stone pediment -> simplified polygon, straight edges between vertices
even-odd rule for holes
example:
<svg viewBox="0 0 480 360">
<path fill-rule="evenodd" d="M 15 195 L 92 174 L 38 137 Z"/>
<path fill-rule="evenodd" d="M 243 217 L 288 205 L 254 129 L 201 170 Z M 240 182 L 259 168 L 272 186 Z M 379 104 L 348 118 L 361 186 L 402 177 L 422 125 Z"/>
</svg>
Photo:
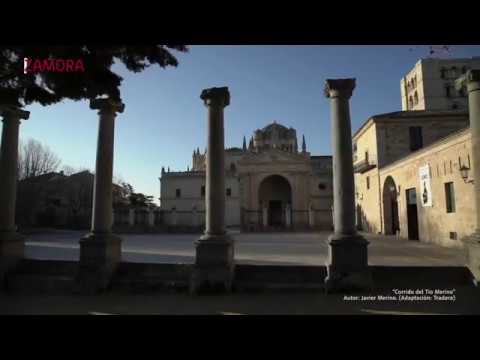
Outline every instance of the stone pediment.
<svg viewBox="0 0 480 360">
<path fill-rule="evenodd" d="M 309 159 L 302 154 L 298 154 L 290 153 L 285 151 L 273 149 L 269 149 L 258 153 L 250 153 L 244 156 L 237 164 L 241 166 L 256 165 L 267 165 L 286 164 L 309 165 L 310 163 Z"/>
</svg>

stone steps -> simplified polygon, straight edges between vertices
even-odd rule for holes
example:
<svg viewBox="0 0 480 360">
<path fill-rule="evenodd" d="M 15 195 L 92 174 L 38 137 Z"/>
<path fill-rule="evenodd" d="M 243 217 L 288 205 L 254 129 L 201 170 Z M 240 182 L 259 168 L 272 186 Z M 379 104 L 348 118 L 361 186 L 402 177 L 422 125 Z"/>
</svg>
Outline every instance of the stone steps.
<svg viewBox="0 0 480 360">
<path fill-rule="evenodd" d="M 124 292 L 140 292 L 163 291 L 173 290 L 174 291 L 188 290 L 189 283 L 192 265 L 188 264 L 156 264 L 134 263 L 123 262 L 119 266 L 112 279 L 110 290 Z"/>
<path fill-rule="evenodd" d="M 468 268 L 459 266 L 437 267 L 407 267 L 371 266 L 372 274 L 375 287 L 380 289 L 405 288 L 430 288 L 435 287 L 441 289 L 458 286 L 473 286 L 472 275 Z"/>
<path fill-rule="evenodd" d="M 5 287 L 8 292 L 27 294 L 68 294 L 73 292 L 75 283 L 75 279 L 78 268 L 78 263 L 69 261 L 44 260 L 22 259 L 14 271 L 6 276 Z"/>
<path fill-rule="evenodd" d="M 323 282 L 326 275 L 326 268 L 322 266 L 287 266 L 243 265 L 237 265 L 235 270 L 234 287 L 236 292 L 249 291 L 324 291 L 324 286 Z"/>
<path fill-rule="evenodd" d="M 285 266 L 263 265 L 235 265 L 234 291 L 239 292 L 261 291 L 288 292 L 318 292 L 324 290 L 324 280 L 327 274 L 325 266 Z M 188 291 L 193 264 L 151 264 L 122 262 L 114 274 L 109 289 L 110 291 L 130 293 L 177 291 L 184 292 Z M 439 289 L 444 289 L 473 286 L 472 276 L 467 267 L 419 267 L 371 266 L 374 285 L 376 291 L 396 289 L 418 289 L 422 288 Z M 39 260 L 23 259 L 15 270 L 8 274 L 5 281 L 5 287 L 7 291 L 17 293 L 41 293 L 56 294 L 73 293 L 75 288 L 75 279 L 79 263 L 70 261 Z"/>
</svg>

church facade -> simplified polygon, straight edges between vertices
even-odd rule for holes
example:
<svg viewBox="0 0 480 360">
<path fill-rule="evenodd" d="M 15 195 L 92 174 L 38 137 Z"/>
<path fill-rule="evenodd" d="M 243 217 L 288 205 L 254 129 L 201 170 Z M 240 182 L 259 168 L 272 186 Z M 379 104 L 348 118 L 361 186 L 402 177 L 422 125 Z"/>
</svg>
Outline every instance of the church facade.
<svg viewBox="0 0 480 360">
<path fill-rule="evenodd" d="M 248 144 L 244 137 L 242 148 L 230 148 L 225 150 L 225 195 L 226 199 L 225 218 L 227 227 L 238 227 L 244 231 L 281 230 L 332 229 L 333 182 L 332 173 L 332 156 L 313 156 L 308 152 L 304 136 L 299 150 L 296 130 L 274 122 L 263 128 L 255 131 Z M 193 152 L 191 169 L 179 172 L 162 169 L 160 181 L 160 205 L 165 223 L 170 226 L 187 227 L 203 227 L 205 220 L 205 182 L 206 154 L 197 149 Z"/>
</svg>

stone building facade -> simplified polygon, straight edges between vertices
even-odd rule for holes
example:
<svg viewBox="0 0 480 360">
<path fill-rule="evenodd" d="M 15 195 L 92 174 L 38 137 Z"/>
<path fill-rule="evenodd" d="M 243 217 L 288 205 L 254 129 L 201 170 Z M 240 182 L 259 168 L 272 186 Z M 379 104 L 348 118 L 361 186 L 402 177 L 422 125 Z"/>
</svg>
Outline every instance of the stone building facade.
<svg viewBox="0 0 480 360">
<path fill-rule="evenodd" d="M 370 118 L 353 135 L 357 218 L 357 226 L 365 231 L 386 234 L 396 234 L 399 238 L 427 242 L 431 242 L 446 246 L 461 246 L 460 239 L 473 231 L 475 218 L 473 185 L 467 180 L 463 180 L 460 170 L 461 166 L 473 169 L 468 111 L 406 111 L 377 115 Z"/>
<path fill-rule="evenodd" d="M 332 229 L 332 156 L 313 156 L 307 150 L 304 136 L 300 150 L 295 129 L 274 122 L 263 128 L 255 131 L 248 144 L 244 137 L 242 148 L 225 149 L 225 194 L 226 198 L 225 215 L 226 226 L 237 227 L 247 231 L 291 229 Z M 160 179 L 160 208 L 164 215 L 165 222 L 170 225 L 187 226 L 202 226 L 205 221 L 205 166 L 206 152 L 202 153 L 196 148 L 192 158 L 192 168 L 181 172 L 162 169 L 162 175 Z"/>
<path fill-rule="evenodd" d="M 465 89 L 456 90 L 454 84 L 455 80 L 472 68 L 480 68 L 480 57 L 457 59 L 438 59 L 432 58 L 420 59 L 404 78 L 400 81 L 402 111 L 413 110 L 453 110 L 457 109 L 462 110 L 466 110 L 468 106 L 467 93 Z"/>
</svg>

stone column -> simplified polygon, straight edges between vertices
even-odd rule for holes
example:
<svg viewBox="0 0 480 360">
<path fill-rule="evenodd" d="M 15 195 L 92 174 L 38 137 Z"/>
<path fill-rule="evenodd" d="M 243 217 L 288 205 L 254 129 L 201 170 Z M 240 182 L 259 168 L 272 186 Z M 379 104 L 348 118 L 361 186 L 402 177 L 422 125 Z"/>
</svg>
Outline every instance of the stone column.
<svg viewBox="0 0 480 360">
<path fill-rule="evenodd" d="M 226 233 L 225 226 L 225 174 L 224 159 L 225 155 L 224 142 L 224 108 L 229 105 L 230 95 L 227 87 L 221 88 L 212 88 L 203 90 L 200 97 L 208 109 L 208 135 L 207 142 L 208 148 L 206 156 L 206 226 L 205 233 L 195 242 L 196 258 L 191 281 L 191 292 L 196 293 L 205 290 L 214 290 L 231 291 L 234 271 L 234 240 Z"/>
<path fill-rule="evenodd" d="M 368 267 L 368 241 L 356 233 L 355 221 L 354 187 L 351 123 L 350 116 L 349 101 L 355 87 L 355 79 L 327 79 L 325 86 L 325 94 L 331 103 L 331 129 L 333 161 L 334 231 L 329 238 L 329 258 L 327 264 L 327 275 L 325 282 L 327 292 L 329 291 L 372 288 L 371 274 Z"/>
<path fill-rule="evenodd" d="M 289 203 L 288 202 L 285 209 L 286 213 L 286 227 L 289 228 L 291 227 L 292 220 L 291 217 L 291 207 Z"/>
<path fill-rule="evenodd" d="M 196 206 L 193 206 L 192 211 L 192 227 L 195 228 L 198 226 L 197 211 Z"/>
<path fill-rule="evenodd" d="M 129 210 L 128 217 L 128 222 L 130 227 L 133 227 L 135 224 L 135 210 L 134 208 L 130 208 Z"/>
<path fill-rule="evenodd" d="M 24 238 L 17 231 L 15 223 L 15 216 L 17 185 L 19 129 L 20 121 L 28 119 L 30 113 L 14 107 L 2 106 L 0 109 L 0 115 L 3 119 L 3 123 L 0 153 L 0 284 L 2 284 L 6 272 L 16 265 L 19 260 L 23 258 L 24 254 Z"/>
<path fill-rule="evenodd" d="M 82 291 L 92 292 L 105 289 L 108 285 L 111 276 L 121 258 L 121 239 L 117 236 L 113 235 L 111 230 L 112 224 L 112 184 L 114 149 L 114 125 L 116 114 L 124 112 L 124 104 L 108 99 L 95 99 L 90 102 L 90 108 L 98 110 L 99 118 L 99 128 L 97 144 L 96 166 L 94 184 L 92 220 L 91 232 L 80 240 L 80 253 L 79 284 Z"/>
<path fill-rule="evenodd" d="M 148 224 L 150 227 L 154 227 L 155 223 L 154 213 L 153 209 L 148 209 Z"/>
<path fill-rule="evenodd" d="M 480 288 L 480 68 L 474 70 L 470 70 L 461 78 L 457 82 L 457 88 L 462 87 L 466 85 L 468 93 L 470 127 L 472 146 L 472 170 L 475 201 L 476 217 L 476 231 L 472 234 L 463 240 L 466 252 L 467 264 L 474 278 L 473 281 L 476 286 Z"/>
<path fill-rule="evenodd" d="M 263 227 L 266 228 L 268 227 L 268 208 L 266 203 L 264 202 L 262 207 L 262 211 Z"/>
<path fill-rule="evenodd" d="M 315 226 L 315 214 L 314 209 L 312 204 L 310 204 L 309 209 L 309 227 L 313 229 Z"/>
</svg>

